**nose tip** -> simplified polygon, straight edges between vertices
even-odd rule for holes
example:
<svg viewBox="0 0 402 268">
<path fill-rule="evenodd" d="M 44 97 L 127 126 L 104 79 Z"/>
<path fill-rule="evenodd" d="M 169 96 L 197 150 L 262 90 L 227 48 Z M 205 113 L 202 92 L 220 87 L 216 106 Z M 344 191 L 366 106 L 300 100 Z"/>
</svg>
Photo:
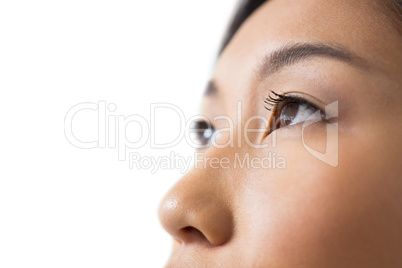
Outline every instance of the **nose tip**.
<svg viewBox="0 0 402 268">
<path fill-rule="evenodd" d="M 231 212 L 227 205 L 221 198 L 218 191 L 212 187 L 204 187 L 205 184 L 190 183 L 194 180 L 187 181 L 182 179 L 179 183 L 174 186 L 166 195 L 161 202 L 158 211 L 160 221 L 165 230 L 174 238 L 182 243 L 187 244 L 195 242 L 201 243 L 206 243 L 213 246 L 219 246 L 229 241 L 232 235 L 233 225 Z"/>
</svg>

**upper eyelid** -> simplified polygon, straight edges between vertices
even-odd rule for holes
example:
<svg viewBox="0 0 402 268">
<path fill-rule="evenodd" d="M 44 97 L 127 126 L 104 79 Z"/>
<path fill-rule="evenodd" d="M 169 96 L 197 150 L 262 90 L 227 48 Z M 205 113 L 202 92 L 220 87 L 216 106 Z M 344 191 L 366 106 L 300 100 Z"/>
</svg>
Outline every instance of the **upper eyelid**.
<svg viewBox="0 0 402 268">
<path fill-rule="evenodd" d="M 324 111 L 325 103 L 312 96 L 311 95 L 299 92 L 290 92 L 279 94 L 273 91 L 270 91 L 270 93 L 268 97 L 264 99 L 264 103 L 267 105 L 271 106 L 272 108 L 264 106 L 268 111 L 273 112 L 275 111 L 275 107 L 282 102 L 286 100 L 291 100 L 296 101 L 299 103 L 304 103 L 308 104 L 317 109 Z M 272 97 L 272 93 L 274 97 L 273 99 Z"/>
</svg>

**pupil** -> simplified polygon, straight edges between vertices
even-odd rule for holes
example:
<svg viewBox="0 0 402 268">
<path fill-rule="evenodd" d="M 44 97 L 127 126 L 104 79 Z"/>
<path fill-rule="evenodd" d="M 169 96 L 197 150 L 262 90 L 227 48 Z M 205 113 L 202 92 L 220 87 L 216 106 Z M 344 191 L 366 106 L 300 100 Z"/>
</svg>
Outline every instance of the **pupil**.
<svg viewBox="0 0 402 268">
<path fill-rule="evenodd" d="M 281 126 L 284 126 L 292 124 L 293 121 L 297 114 L 299 110 L 299 104 L 294 102 L 292 102 L 287 104 L 286 104 L 282 111 L 280 116 L 281 118 Z"/>
</svg>

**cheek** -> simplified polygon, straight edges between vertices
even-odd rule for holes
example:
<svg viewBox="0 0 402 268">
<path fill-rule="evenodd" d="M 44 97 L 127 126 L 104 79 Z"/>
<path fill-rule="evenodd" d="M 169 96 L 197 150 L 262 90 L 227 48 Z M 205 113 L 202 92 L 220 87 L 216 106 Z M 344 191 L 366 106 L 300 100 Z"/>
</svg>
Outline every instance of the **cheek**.
<svg viewBox="0 0 402 268">
<path fill-rule="evenodd" d="M 309 262 L 311 266 L 314 257 L 319 253 L 319 249 L 328 241 L 333 241 L 337 237 L 340 209 L 334 201 L 336 193 L 330 193 L 327 189 L 314 182 L 314 178 L 303 178 L 296 174 L 287 173 L 286 177 L 276 179 L 262 178 L 260 183 L 255 183 L 254 187 L 248 189 L 243 203 L 247 205 L 247 212 L 243 213 L 247 220 L 248 227 L 243 228 L 249 232 L 244 234 L 245 240 L 250 239 L 250 254 L 256 256 L 255 252 L 259 252 L 265 256 L 265 262 L 270 264 L 279 263 L 283 265 L 295 265 L 294 262 L 302 260 L 305 256 L 309 256 Z"/>
<path fill-rule="evenodd" d="M 257 256 L 256 252 L 260 252 L 267 263 L 278 263 L 294 268 L 300 260 L 305 260 L 309 265 L 327 264 L 330 259 L 336 261 L 339 256 L 345 257 L 344 251 L 345 247 L 349 250 L 353 247 L 360 235 L 359 230 L 367 221 L 371 221 L 372 214 L 370 210 L 356 211 L 350 208 L 363 207 L 360 200 L 354 200 L 346 197 L 341 187 L 331 185 L 329 176 L 304 178 L 295 173 L 289 174 L 287 178 L 282 178 L 283 182 L 263 182 L 248 190 L 243 203 L 248 204 L 247 210 L 244 214 L 247 233 L 243 234 L 245 240 L 249 239 L 250 255 Z M 356 190 L 355 194 L 360 195 Z M 320 174 L 324 176 L 329 174 Z"/>
<path fill-rule="evenodd" d="M 296 135 L 292 137 L 284 137 L 288 142 L 273 150 L 286 158 L 287 168 L 282 170 L 249 170 L 247 177 L 247 187 L 239 203 L 244 205 L 241 210 L 241 230 L 239 234 L 246 243 L 247 247 L 243 249 L 253 259 L 265 264 L 289 267 L 337 267 L 351 263 L 362 264 L 361 255 L 370 265 L 377 264 L 381 266 L 383 256 L 398 256 L 396 251 L 402 249 L 402 219 L 401 211 L 402 199 L 400 195 L 401 185 L 393 183 L 393 178 L 386 179 L 382 177 L 378 166 L 364 161 L 354 162 L 349 159 L 368 159 L 361 150 L 353 150 L 357 143 L 340 137 L 340 161 L 338 166 L 334 168 L 312 157 L 301 144 L 299 137 Z"/>
</svg>

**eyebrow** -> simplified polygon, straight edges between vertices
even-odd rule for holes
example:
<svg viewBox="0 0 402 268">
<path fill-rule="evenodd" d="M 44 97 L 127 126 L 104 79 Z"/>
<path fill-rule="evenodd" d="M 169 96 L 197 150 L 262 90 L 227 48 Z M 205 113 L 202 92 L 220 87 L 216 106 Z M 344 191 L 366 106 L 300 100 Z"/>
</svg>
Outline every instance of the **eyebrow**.
<svg viewBox="0 0 402 268">
<path fill-rule="evenodd" d="M 216 95 L 218 91 L 217 87 L 214 81 L 212 80 L 211 79 L 208 83 L 207 87 L 204 94 L 206 96 Z"/>
<path fill-rule="evenodd" d="M 287 66 L 293 65 L 301 61 L 317 57 L 324 57 L 339 60 L 355 66 L 364 67 L 364 60 L 340 45 L 336 44 L 314 43 L 289 43 L 262 57 L 257 66 L 256 74 L 261 79 L 281 70 L 283 68 Z M 214 81 L 212 79 L 208 84 L 205 92 L 205 96 L 217 95 L 218 89 Z"/>
<path fill-rule="evenodd" d="M 319 43 L 289 43 L 264 56 L 258 65 L 257 73 L 260 77 L 265 77 L 274 73 L 287 66 L 293 65 L 303 60 L 306 60 L 315 57 L 324 57 L 339 60 L 354 65 L 362 66 L 363 60 L 343 47 L 339 45 Z"/>
</svg>

